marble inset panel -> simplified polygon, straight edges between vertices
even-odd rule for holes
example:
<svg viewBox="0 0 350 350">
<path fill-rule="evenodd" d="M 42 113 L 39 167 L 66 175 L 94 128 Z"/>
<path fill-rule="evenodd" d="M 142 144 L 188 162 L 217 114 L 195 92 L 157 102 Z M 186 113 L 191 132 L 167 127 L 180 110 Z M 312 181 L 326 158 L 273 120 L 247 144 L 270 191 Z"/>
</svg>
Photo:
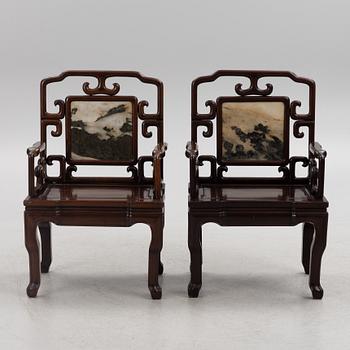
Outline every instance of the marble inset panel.
<svg viewBox="0 0 350 350">
<path fill-rule="evenodd" d="M 70 152 L 71 161 L 77 161 L 81 163 L 88 163 L 98 161 L 110 162 L 114 163 L 119 162 L 130 162 L 134 160 L 133 137 L 133 104 L 129 101 L 121 101 L 103 100 L 99 101 L 81 100 L 73 100 L 70 104 Z"/>
<path fill-rule="evenodd" d="M 221 154 L 221 160 L 226 163 L 246 161 L 263 162 L 263 161 L 282 162 L 286 159 L 285 152 L 285 143 L 289 140 L 284 140 L 285 130 L 285 103 L 281 101 L 259 101 L 235 102 L 231 101 L 222 103 L 221 118 L 222 135 Z"/>
</svg>

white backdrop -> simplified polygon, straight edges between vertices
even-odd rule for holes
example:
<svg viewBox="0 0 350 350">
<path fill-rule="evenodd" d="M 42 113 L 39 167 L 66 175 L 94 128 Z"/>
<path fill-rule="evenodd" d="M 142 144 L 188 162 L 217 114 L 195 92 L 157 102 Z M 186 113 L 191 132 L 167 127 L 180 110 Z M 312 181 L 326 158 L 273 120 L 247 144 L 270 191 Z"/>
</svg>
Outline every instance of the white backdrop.
<svg viewBox="0 0 350 350">
<path fill-rule="evenodd" d="M 287 348 L 343 348 L 350 317 L 348 290 L 350 286 L 350 240 L 347 230 L 348 208 L 346 201 L 350 193 L 347 186 L 349 167 L 348 81 L 350 76 L 349 11 L 348 1 L 210 1 L 66 1 L 14 1 L 0 3 L 1 138 L 2 160 L 1 182 L 0 289 L 0 344 L 2 349 L 61 348 L 81 349 L 182 348 Z M 161 79 L 165 86 L 165 140 L 170 144 L 165 163 L 166 197 L 166 224 L 163 254 L 165 273 L 163 280 L 163 298 L 159 303 L 148 299 L 146 269 L 149 234 L 146 226 L 138 225 L 130 229 L 109 229 L 54 227 L 54 258 L 51 274 L 44 276 L 38 298 L 30 301 L 24 293 L 28 278 L 27 256 L 23 242 L 23 202 L 27 189 L 26 148 L 39 138 L 39 83 L 42 78 L 58 74 L 67 69 L 97 69 L 134 70 Z M 212 73 L 218 69 L 283 69 L 314 79 L 317 85 L 316 138 L 328 151 L 325 192 L 330 203 L 329 240 L 323 263 L 322 279 L 326 297 L 320 302 L 312 302 L 300 261 L 301 228 L 221 228 L 214 225 L 204 227 L 204 284 L 199 300 L 187 300 L 186 289 L 188 280 L 187 223 L 187 191 L 188 165 L 183 149 L 190 136 L 190 83 L 195 77 Z"/>
</svg>

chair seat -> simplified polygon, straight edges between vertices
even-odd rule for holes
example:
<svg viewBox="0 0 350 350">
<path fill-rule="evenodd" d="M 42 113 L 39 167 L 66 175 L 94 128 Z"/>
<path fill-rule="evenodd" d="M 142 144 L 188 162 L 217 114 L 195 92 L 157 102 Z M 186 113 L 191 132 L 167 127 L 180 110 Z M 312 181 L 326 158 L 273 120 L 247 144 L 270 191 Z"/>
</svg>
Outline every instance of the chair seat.
<svg viewBox="0 0 350 350">
<path fill-rule="evenodd" d="M 153 186 L 149 185 L 129 185 L 125 184 L 121 185 L 78 184 L 63 184 L 59 185 L 48 185 L 44 192 L 37 197 L 33 198 L 28 197 L 23 201 L 26 207 L 88 207 L 104 207 L 123 208 L 127 207 L 136 208 L 140 207 L 145 208 L 159 208 L 164 206 L 163 198 L 157 200 L 153 198 Z"/>
<path fill-rule="evenodd" d="M 206 184 L 199 186 L 197 198 L 189 201 L 189 206 L 194 208 L 197 207 L 222 207 L 243 208 L 247 207 L 252 208 L 271 207 L 280 208 L 324 208 L 328 207 L 328 202 L 326 198 L 318 199 L 312 195 L 306 186 L 302 185 L 246 185 Z"/>
</svg>

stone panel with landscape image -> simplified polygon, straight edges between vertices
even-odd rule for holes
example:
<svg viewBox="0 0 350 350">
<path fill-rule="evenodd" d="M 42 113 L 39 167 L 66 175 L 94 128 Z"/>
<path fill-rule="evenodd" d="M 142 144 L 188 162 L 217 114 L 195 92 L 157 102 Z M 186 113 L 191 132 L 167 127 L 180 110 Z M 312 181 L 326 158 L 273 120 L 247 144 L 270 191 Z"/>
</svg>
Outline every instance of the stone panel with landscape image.
<svg viewBox="0 0 350 350">
<path fill-rule="evenodd" d="M 226 162 L 245 161 L 282 161 L 285 157 L 284 153 L 285 147 L 284 143 L 285 105 L 283 102 L 265 102 L 256 101 L 252 102 L 224 102 L 222 105 L 222 161 Z"/>
<path fill-rule="evenodd" d="M 133 139 L 132 130 L 133 130 L 132 105 L 131 101 L 72 101 L 70 106 L 71 114 L 71 160 L 80 162 L 87 161 L 98 161 L 125 162 L 134 160 Z"/>
</svg>

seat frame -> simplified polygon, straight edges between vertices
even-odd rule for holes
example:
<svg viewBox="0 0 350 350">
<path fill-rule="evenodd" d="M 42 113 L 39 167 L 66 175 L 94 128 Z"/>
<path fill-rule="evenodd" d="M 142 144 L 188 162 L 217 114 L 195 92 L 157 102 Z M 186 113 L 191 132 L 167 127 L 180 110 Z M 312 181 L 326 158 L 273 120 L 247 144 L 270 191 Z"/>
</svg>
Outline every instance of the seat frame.
<svg viewBox="0 0 350 350">
<path fill-rule="evenodd" d="M 293 226 L 303 223 L 302 263 L 305 273 L 309 275 L 309 285 L 314 299 L 321 299 L 323 295 L 323 289 L 320 283 L 320 272 L 322 256 L 326 246 L 328 215 L 327 208 L 329 203 L 324 196 L 324 178 L 326 153 L 318 143 L 314 141 L 315 115 L 315 82 L 309 79 L 298 77 L 294 73 L 286 71 L 260 71 L 220 70 L 211 75 L 197 78 L 192 82 L 191 140 L 187 143 L 185 155 L 189 160 L 190 181 L 189 186 L 188 215 L 188 246 L 190 253 L 190 265 L 191 279 L 188 286 L 188 297 L 198 297 L 202 284 L 202 225 L 211 222 L 223 226 Z M 258 81 L 262 78 L 283 77 L 307 86 L 309 90 L 309 108 L 307 114 L 297 114 L 297 107 L 301 106 L 301 101 L 291 101 L 288 113 L 291 119 L 295 121 L 292 130 L 294 137 L 299 138 L 304 137 L 304 133 L 299 131 L 300 127 L 307 127 L 309 150 L 307 157 L 294 156 L 289 158 L 288 163 L 280 166 L 277 170 L 283 174 L 280 178 L 225 177 L 224 173 L 228 170 L 228 166 L 220 163 L 214 155 L 199 155 L 199 149 L 197 141 L 197 128 L 201 126 L 206 128 L 202 136 L 209 138 L 213 135 L 213 121 L 217 116 L 217 102 L 223 97 L 218 97 L 217 101 L 208 100 L 205 104 L 210 109 L 208 114 L 199 114 L 197 110 L 198 88 L 200 84 L 213 82 L 219 78 L 226 77 L 244 77 L 250 79 L 250 86 L 244 90 L 241 83 L 235 84 L 235 91 L 243 102 L 246 96 L 255 95 L 265 97 L 267 102 L 274 86 L 268 82 L 265 89 L 258 87 Z M 301 207 L 294 202 L 287 206 L 276 207 L 269 202 L 254 197 L 254 201 L 231 204 L 224 201 L 218 201 L 213 190 L 212 200 L 200 201 L 198 191 L 200 186 L 243 186 L 253 188 L 271 186 L 304 186 L 311 199 L 307 206 Z M 296 176 L 295 169 L 298 162 L 304 167 L 308 167 L 308 176 L 300 178 Z M 204 177 L 199 175 L 199 169 L 206 162 L 210 163 L 210 176 Z M 221 141 L 217 140 L 218 146 Z M 262 165 L 271 165 L 267 163 Z M 244 164 L 235 164 L 239 166 Z"/>
<path fill-rule="evenodd" d="M 129 227 L 138 223 L 143 223 L 149 226 L 151 230 L 151 242 L 149 248 L 148 275 L 148 285 L 152 299 L 161 299 L 162 291 L 158 281 L 158 274 L 163 274 L 163 267 L 160 256 L 163 242 L 164 209 L 163 159 L 167 146 L 163 141 L 163 84 L 158 79 L 142 76 L 139 72 L 127 71 L 67 71 L 56 77 L 44 79 L 41 83 L 41 140 L 27 149 L 28 161 L 28 195 L 24 201 L 25 209 L 24 213 L 25 245 L 29 255 L 30 280 L 27 289 L 27 296 L 36 298 L 40 285 L 41 273 L 48 273 L 52 259 L 51 236 L 51 223 L 58 225 L 87 226 Z M 65 100 L 56 100 L 55 105 L 59 107 L 58 113 L 48 113 L 46 105 L 47 86 L 52 83 L 60 82 L 69 77 L 91 77 L 97 80 L 97 87 L 91 89 L 87 81 L 82 85 L 82 89 L 86 96 L 115 96 L 119 91 L 120 87 L 118 83 L 114 83 L 112 88 L 106 87 L 106 79 L 122 77 L 135 78 L 143 83 L 154 85 L 157 90 L 157 112 L 153 114 L 146 113 L 144 108 L 148 106 L 148 101 L 141 101 L 137 103 L 137 116 L 142 122 L 142 137 L 151 138 L 153 133 L 147 129 L 151 126 L 157 129 L 157 144 L 153 151 L 151 156 L 140 156 L 135 163 L 128 166 L 126 171 L 131 172 L 131 177 L 80 177 L 71 175 L 78 169 L 76 165 L 69 162 L 65 155 L 47 155 L 47 126 L 55 126 L 55 130 L 50 133 L 54 137 L 62 136 L 62 125 L 61 121 L 65 116 Z M 67 202 L 54 202 L 40 199 L 40 195 L 50 186 L 61 185 L 67 186 L 75 184 L 83 184 L 95 188 L 102 185 L 115 186 L 122 188 L 149 186 L 153 188 L 154 204 L 150 203 L 127 201 L 105 201 L 102 206 L 98 198 L 83 202 L 78 199 Z M 58 161 L 60 169 L 59 175 L 55 177 L 48 176 L 46 168 Z M 153 165 L 153 177 L 146 177 L 144 173 L 144 165 L 147 161 Z M 41 242 L 38 241 L 37 228 L 39 229 Z M 40 261 L 40 242 L 41 244 L 41 264 Z M 38 158 L 36 165 L 34 159 Z"/>
</svg>

